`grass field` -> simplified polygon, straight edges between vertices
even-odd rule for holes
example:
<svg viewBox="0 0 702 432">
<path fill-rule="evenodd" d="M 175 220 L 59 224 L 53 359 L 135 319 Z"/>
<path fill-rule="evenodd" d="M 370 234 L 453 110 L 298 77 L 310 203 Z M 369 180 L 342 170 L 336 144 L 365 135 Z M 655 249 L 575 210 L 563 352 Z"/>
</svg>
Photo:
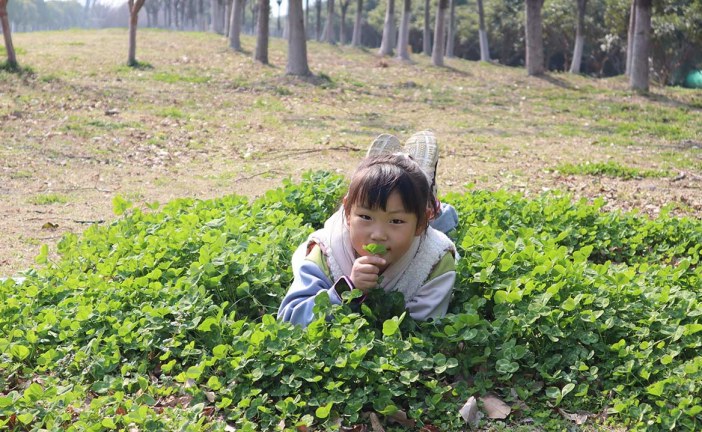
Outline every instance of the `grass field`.
<svg viewBox="0 0 702 432">
<path fill-rule="evenodd" d="M 306 80 L 285 76 L 286 46 L 282 40 L 271 39 L 269 67 L 252 62 L 253 38 L 243 36 L 244 53 L 231 52 L 223 36 L 139 29 L 137 52 L 142 68 L 127 68 L 127 29 L 14 33 L 20 65 L 32 71 L 17 75 L 0 71 L 0 227 L 0 275 L 15 274 L 31 266 L 41 244 L 48 243 L 51 250 L 65 232 L 80 232 L 92 223 L 106 224 L 113 218 L 112 201 L 117 194 L 142 204 L 182 197 L 208 198 L 233 193 L 255 196 L 308 169 L 325 169 L 350 174 L 373 137 L 387 131 L 403 139 L 416 130 L 433 129 L 442 144 L 439 184 L 440 192 L 461 191 L 467 183 L 483 189 L 507 189 L 533 195 L 549 189 L 569 190 L 576 197 L 605 197 L 608 209 L 639 210 L 654 217 L 666 205 L 676 214 L 702 215 L 702 92 L 679 88 L 655 88 L 646 96 L 630 93 L 625 78 L 600 79 L 562 74 L 528 78 L 524 69 L 448 58 L 446 68 L 432 67 L 428 57 L 415 53 L 412 64 L 375 56 L 375 52 L 309 42 L 309 65 L 315 76 Z"/>
</svg>

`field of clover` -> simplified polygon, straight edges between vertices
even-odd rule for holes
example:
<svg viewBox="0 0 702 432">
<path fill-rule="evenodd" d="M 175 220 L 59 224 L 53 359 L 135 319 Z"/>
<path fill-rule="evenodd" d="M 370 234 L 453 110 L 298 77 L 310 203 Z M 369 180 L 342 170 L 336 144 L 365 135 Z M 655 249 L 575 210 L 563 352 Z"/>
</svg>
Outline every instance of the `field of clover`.
<svg viewBox="0 0 702 432">
<path fill-rule="evenodd" d="M 361 310 L 331 305 L 325 296 L 318 297 L 317 318 L 307 329 L 276 321 L 274 314 L 291 280 L 290 259 L 295 247 L 334 211 L 346 186 L 342 177 L 324 172 L 307 173 L 299 184 L 291 181 L 253 201 L 237 195 L 206 201 L 184 199 L 140 208 L 118 197 L 113 201 L 117 218 L 107 226 L 97 226 L 62 239 L 55 261 L 44 248 L 21 284 L 10 280 L 0 283 L 0 430 L 340 430 L 359 430 L 377 419 L 389 430 L 457 431 L 468 428 L 458 411 L 470 396 L 495 395 L 512 407 L 505 428 L 529 424 L 541 429 L 566 429 L 570 421 L 563 413 L 591 414 L 587 422 L 641 430 L 692 430 L 702 428 L 702 322 L 700 249 L 702 245 L 702 221 L 669 217 L 665 212 L 655 220 L 634 214 L 602 212 L 603 202 L 578 202 L 554 193 L 528 199 L 513 193 L 473 190 L 444 197 L 460 211 L 460 225 L 453 235 L 460 254 L 456 287 L 448 316 L 437 322 L 414 323 L 397 308 L 375 304 L 396 301 L 396 296 L 370 298 Z M 480 427 L 490 426 L 491 420 L 483 418 Z"/>
</svg>

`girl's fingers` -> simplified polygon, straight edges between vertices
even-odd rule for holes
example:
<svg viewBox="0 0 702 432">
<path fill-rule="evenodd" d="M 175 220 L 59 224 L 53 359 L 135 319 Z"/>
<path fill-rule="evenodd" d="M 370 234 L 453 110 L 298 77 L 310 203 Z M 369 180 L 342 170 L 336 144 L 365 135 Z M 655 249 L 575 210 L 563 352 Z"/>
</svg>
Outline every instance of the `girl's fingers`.
<svg viewBox="0 0 702 432">
<path fill-rule="evenodd" d="M 385 266 L 386 262 L 385 259 L 379 256 L 373 255 L 366 255 L 368 256 L 363 256 L 358 258 L 354 264 L 358 263 L 363 264 L 369 264 L 375 266 L 377 268 Z"/>
</svg>

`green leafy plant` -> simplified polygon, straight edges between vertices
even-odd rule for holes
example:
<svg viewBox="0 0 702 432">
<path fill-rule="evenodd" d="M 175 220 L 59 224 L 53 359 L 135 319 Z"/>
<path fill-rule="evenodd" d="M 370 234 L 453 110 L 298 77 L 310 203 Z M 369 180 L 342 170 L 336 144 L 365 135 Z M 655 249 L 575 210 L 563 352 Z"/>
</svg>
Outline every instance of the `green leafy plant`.
<svg viewBox="0 0 702 432">
<path fill-rule="evenodd" d="M 664 211 L 658 219 L 602 211 L 603 201 L 589 203 L 554 193 L 528 199 L 517 194 L 476 190 L 444 197 L 459 210 L 457 281 L 447 317 L 418 323 L 406 314 L 402 293 L 371 290 L 359 308 L 352 300 L 335 306 L 324 293 L 316 296 L 315 319 L 306 329 L 279 321 L 273 316 L 292 279 L 291 252 L 336 209 L 346 186 L 342 177 L 327 173 L 306 173 L 299 183 L 289 181 L 253 201 L 234 195 L 206 201 L 183 199 L 142 208 L 118 196 L 113 202 L 118 218 L 107 226 L 92 226 L 80 235 L 66 234 L 55 252 L 44 246 L 37 260 L 42 266 L 26 272 L 24 281 L 0 281 L 0 429 L 72 429 L 247 430 L 330 430 L 369 422 L 367 413 L 376 413 L 389 430 L 464 430 L 466 426 L 457 411 L 471 395 L 496 394 L 514 406 L 508 426 L 530 419 L 536 428 L 565 430 L 573 427 L 556 411 L 607 412 L 612 423 L 635 430 L 696 430 L 702 426 L 702 360 L 698 354 L 702 341 L 700 302 L 702 223 L 696 219 L 671 217 Z M 396 426 L 389 419 L 404 416 L 415 426 Z"/>
<path fill-rule="evenodd" d="M 364 244 L 363 249 L 374 255 L 382 255 L 388 252 L 385 246 L 379 244 L 371 243 L 369 244 L 365 245 Z"/>
</svg>

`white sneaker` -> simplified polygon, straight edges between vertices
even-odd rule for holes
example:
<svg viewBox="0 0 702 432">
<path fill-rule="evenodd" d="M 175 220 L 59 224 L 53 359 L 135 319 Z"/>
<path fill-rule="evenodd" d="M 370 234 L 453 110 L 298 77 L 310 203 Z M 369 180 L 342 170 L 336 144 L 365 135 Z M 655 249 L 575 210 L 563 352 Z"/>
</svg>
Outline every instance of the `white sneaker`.
<svg viewBox="0 0 702 432">
<path fill-rule="evenodd" d="M 432 189 L 435 196 L 437 192 L 436 179 L 436 172 L 439 156 L 439 149 L 437 140 L 433 132 L 425 130 L 415 133 L 406 140 L 404 148 L 404 151 L 411 156 L 420 166 L 425 173 Z"/>
<path fill-rule="evenodd" d="M 373 141 L 369 148 L 367 152 L 366 157 L 382 155 L 395 154 L 393 153 L 403 152 L 402 146 L 398 138 L 393 135 L 387 134 L 381 134 Z"/>
</svg>

